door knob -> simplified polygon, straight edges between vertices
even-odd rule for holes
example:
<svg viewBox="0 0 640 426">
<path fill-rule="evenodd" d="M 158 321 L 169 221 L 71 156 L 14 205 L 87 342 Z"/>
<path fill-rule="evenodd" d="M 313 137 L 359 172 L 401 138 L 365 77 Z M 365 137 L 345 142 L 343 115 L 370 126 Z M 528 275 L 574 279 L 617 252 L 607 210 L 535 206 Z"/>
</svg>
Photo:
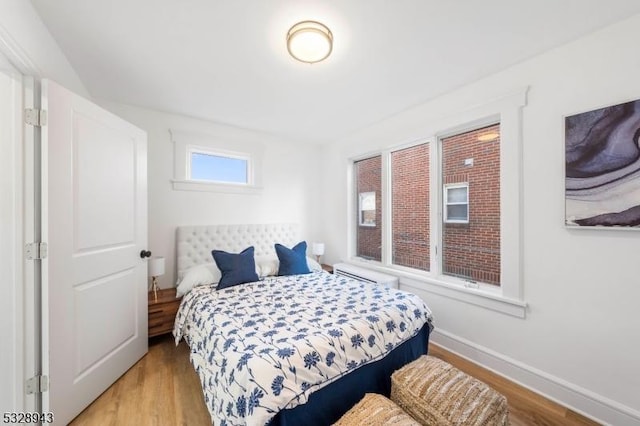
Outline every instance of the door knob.
<svg viewBox="0 0 640 426">
<path fill-rule="evenodd" d="M 152 255 L 152 252 L 148 250 L 142 250 L 140 253 L 140 257 L 143 259 Z"/>
</svg>

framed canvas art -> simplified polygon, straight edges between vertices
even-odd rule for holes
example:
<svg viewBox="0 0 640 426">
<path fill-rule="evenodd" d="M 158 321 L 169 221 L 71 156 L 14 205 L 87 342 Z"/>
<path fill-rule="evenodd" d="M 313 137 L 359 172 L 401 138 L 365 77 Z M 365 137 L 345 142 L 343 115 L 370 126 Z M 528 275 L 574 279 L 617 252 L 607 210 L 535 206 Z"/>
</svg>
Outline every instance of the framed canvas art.
<svg viewBox="0 0 640 426">
<path fill-rule="evenodd" d="M 628 102 L 565 117 L 565 223 L 568 227 L 607 229 L 640 229 L 640 100 Z"/>
</svg>

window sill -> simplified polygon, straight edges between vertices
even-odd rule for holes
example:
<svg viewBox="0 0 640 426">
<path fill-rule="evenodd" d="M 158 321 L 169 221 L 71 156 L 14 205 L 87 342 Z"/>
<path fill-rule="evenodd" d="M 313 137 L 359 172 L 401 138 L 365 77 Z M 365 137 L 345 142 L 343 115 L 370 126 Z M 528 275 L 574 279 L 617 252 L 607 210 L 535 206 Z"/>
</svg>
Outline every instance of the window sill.
<svg viewBox="0 0 640 426">
<path fill-rule="evenodd" d="M 453 299 L 459 301 L 471 304 L 519 318 L 526 318 L 527 302 L 509 298 L 502 295 L 500 289 L 485 288 L 484 286 L 480 288 L 474 288 L 466 287 L 462 285 L 441 280 L 417 273 L 408 272 L 403 270 L 391 267 L 387 267 L 371 262 L 364 261 L 357 259 L 352 259 L 351 263 L 362 267 L 396 276 L 400 278 L 400 286 L 408 288 L 412 290 L 424 291 Z"/>
<path fill-rule="evenodd" d="M 221 193 L 250 194 L 260 194 L 264 188 L 251 185 L 229 184 L 184 180 L 172 180 L 173 190 L 194 191 L 212 192 Z"/>
</svg>

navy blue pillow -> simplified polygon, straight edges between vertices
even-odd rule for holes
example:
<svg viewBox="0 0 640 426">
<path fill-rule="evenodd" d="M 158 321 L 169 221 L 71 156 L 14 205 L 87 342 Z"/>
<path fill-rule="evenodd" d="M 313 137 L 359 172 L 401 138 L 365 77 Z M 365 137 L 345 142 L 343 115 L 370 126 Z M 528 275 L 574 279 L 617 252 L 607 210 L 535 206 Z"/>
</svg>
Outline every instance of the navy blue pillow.
<svg viewBox="0 0 640 426">
<path fill-rule="evenodd" d="M 222 275 L 217 287 L 217 289 L 222 289 L 244 283 L 258 281 L 259 279 L 256 270 L 254 256 L 254 247 L 250 246 L 238 254 L 229 253 L 219 250 L 213 250 L 212 255 Z"/>
<path fill-rule="evenodd" d="M 281 276 L 311 273 L 308 266 L 306 256 L 307 245 L 305 241 L 302 241 L 290 249 L 280 244 L 275 243 L 275 249 L 279 262 L 279 268 L 278 275 Z"/>
</svg>

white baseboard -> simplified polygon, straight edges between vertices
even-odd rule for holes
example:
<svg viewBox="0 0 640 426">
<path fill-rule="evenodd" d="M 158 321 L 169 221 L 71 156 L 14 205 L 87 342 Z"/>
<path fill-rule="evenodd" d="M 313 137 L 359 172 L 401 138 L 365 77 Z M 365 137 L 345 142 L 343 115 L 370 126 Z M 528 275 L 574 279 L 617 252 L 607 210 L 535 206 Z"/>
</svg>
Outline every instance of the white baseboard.
<svg viewBox="0 0 640 426">
<path fill-rule="evenodd" d="M 485 368 L 541 395 L 600 423 L 618 426 L 640 426 L 640 412 L 629 407 L 530 366 L 443 330 L 436 328 L 430 337 L 430 341 Z"/>
</svg>

